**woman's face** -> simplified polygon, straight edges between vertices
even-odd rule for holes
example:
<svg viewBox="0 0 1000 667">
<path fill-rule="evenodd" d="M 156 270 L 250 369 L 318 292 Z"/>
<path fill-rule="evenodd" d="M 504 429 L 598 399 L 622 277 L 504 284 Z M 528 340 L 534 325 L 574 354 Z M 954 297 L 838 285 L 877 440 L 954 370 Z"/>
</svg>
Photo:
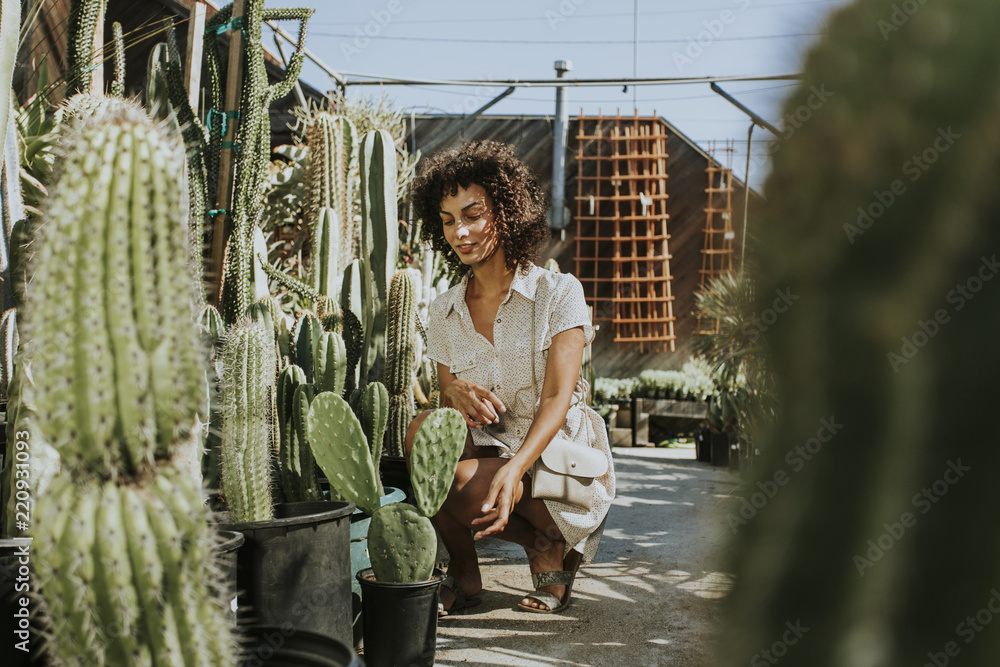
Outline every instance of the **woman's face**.
<svg viewBox="0 0 1000 667">
<path fill-rule="evenodd" d="M 442 198 L 440 211 L 445 239 L 455 251 L 462 262 L 467 265 L 474 266 L 479 265 L 493 257 L 498 250 L 502 259 L 503 253 L 494 221 L 493 202 L 482 186 L 473 183 L 467 188 L 458 187 L 455 195 L 449 194 Z"/>
</svg>

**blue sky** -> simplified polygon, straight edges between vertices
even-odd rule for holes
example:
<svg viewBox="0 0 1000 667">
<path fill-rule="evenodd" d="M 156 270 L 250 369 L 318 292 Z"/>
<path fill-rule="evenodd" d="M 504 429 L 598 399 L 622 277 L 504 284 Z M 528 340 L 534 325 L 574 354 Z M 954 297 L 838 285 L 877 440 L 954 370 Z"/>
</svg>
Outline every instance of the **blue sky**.
<svg viewBox="0 0 1000 667">
<path fill-rule="evenodd" d="M 553 78 L 556 59 L 573 62 L 567 78 L 641 77 L 720 76 L 766 76 L 799 72 L 804 54 L 822 30 L 826 16 L 846 0 L 638 0 L 638 47 L 634 46 L 636 0 L 509 0 L 503 3 L 448 0 L 367 0 L 352 2 L 319 2 L 315 0 L 269 0 L 267 7 L 312 6 L 317 10 L 310 24 L 308 47 L 329 66 L 355 80 L 357 74 L 436 80 L 465 79 L 489 80 Z M 744 114 L 710 90 L 707 84 L 631 87 L 575 87 L 566 89 L 570 113 L 632 114 L 633 102 L 641 115 L 656 114 L 664 117 L 705 148 L 712 141 L 736 140 L 735 173 L 743 177 L 748 123 Z M 419 112 L 458 113 L 472 111 L 505 89 L 502 85 L 473 88 L 422 85 L 382 87 L 398 107 Z M 722 87 L 779 128 L 781 101 L 791 88 L 788 81 L 726 83 Z M 520 88 L 486 112 L 501 114 L 553 114 L 554 88 Z M 770 134 L 757 128 L 750 183 L 761 184 L 767 165 L 762 142 Z M 307 62 L 302 78 L 320 90 L 332 87 L 329 77 L 317 67 Z M 349 87 L 351 94 L 379 94 L 380 87 Z"/>
</svg>

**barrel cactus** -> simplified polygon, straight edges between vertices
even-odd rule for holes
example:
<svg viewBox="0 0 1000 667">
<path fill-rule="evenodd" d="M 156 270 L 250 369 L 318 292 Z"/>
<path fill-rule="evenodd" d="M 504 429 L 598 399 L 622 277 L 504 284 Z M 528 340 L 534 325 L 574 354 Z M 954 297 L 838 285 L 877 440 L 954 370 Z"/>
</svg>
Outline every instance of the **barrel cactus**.
<svg viewBox="0 0 1000 667">
<path fill-rule="evenodd" d="M 230 328 L 221 356 L 221 377 L 223 412 L 221 451 L 222 490 L 228 505 L 231 520 L 235 522 L 270 520 L 274 517 L 270 475 L 273 428 L 271 402 L 275 379 L 275 346 L 272 334 L 261 324 L 248 319 L 241 319 Z"/>
<path fill-rule="evenodd" d="M 207 360 L 194 319 L 196 298 L 187 247 L 183 148 L 177 137 L 133 107 L 113 104 L 77 121 L 63 139 L 61 172 L 51 192 L 37 236 L 33 278 L 25 300 L 23 363 L 31 365 L 33 413 L 27 433 L 52 445 L 61 457 L 61 470 L 36 499 L 33 528 L 35 569 L 50 630 L 49 647 L 58 662 L 68 664 L 234 664 L 234 641 L 218 590 L 207 511 L 202 505 L 200 479 L 180 462 L 192 448 L 201 448 L 197 432 L 204 404 Z"/>
<path fill-rule="evenodd" d="M 806 58 L 803 79 L 784 105 L 784 118 L 799 118 L 774 158 L 763 207 L 752 222 L 759 232 L 758 314 L 770 306 L 778 291 L 796 298 L 766 331 L 780 408 L 777 421 L 755 444 L 764 454 L 748 487 L 765 501 L 738 505 L 724 520 L 735 533 L 735 582 L 720 665 L 781 664 L 877 667 L 895 665 L 993 664 L 1000 653 L 1000 632 L 978 632 L 992 613 L 1000 569 L 1000 536 L 983 523 L 983 508 L 1000 455 L 977 416 L 991 414 L 996 394 L 995 332 L 1000 328 L 999 200 L 1000 136 L 998 129 L 1000 66 L 992 27 L 1000 24 L 1000 4 L 987 0 L 932 3 L 868 0 L 836 12 L 825 25 L 825 35 Z M 784 633 L 798 621 L 809 630 L 803 638 Z"/>
</svg>

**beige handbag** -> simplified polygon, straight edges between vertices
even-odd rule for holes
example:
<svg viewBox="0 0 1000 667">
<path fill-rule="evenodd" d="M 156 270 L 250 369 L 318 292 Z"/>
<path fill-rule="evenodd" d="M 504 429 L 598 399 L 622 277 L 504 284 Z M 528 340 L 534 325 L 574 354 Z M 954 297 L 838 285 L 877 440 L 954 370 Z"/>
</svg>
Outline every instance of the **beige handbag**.
<svg viewBox="0 0 1000 667">
<path fill-rule="evenodd" d="M 532 488 L 532 498 L 562 502 L 588 511 L 593 507 L 596 479 L 608 471 L 608 462 L 604 453 L 592 447 L 574 442 L 560 430 L 546 447 L 531 468 Z M 533 306 L 531 329 L 532 383 L 536 407 L 538 402 L 538 392 L 535 365 L 535 315 Z"/>
</svg>

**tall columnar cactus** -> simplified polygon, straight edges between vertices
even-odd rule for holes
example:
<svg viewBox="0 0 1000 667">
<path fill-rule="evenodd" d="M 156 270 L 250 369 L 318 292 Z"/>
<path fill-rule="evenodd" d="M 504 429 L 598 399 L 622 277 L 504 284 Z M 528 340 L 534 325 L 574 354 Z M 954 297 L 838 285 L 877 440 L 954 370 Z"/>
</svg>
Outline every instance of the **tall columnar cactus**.
<svg viewBox="0 0 1000 667">
<path fill-rule="evenodd" d="M 316 315 L 320 319 L 322 326 L 325 331 L 333 332 L 343 334 L 343 318 L 339 303 L 335 297 L 325 296 L 317 300 L 316 307 Z"/>
<path fill-rule="evenodd" d="M 388 334 L 386 340 L 386 363 L 383 379 L 390 396 L 387 454 L 391 456 L 402 456 L 406 432 L 414 416 L 413 381 L 413 371 L 415 354 L 414 343 L 416 327 L 416 289 L 410 276 L 404 271 L 397 271 L 393 277 L 388 299 Z"/>
<path fill-rule="evenodd" d="M 369 131 L 361 142 L 359 153 L 359 166 L 361 178 L 362 204 L 362 216 L 360 257 L 367 261 L 370 269 L 362 278 L 368 278 L 368 272 L 372 280 L 371 295 L 373 305 L 370 335 L 366 332 L 367 357 L 362 364 L 362 369 L 370 369 L 376 377 L 380 374 L 385 350 L 386 310 L 389 289 L 399 253 L 395 148 L 391 135 L 385 130 Z M 367 383 L 367 377 L 361 377 L 360 384 Z"/>
<path fill-rule="evenodd" d="M 373 514 L 379 506 L 379 495 L 377 491 L 377 475 L 361 425 L 347 402 L 333 392 L 317 394 L 310 408 L 308 418 L 307 435 L 314 457 L 333 487 L 346 499 L 368 514 Z"/>
<path fill-rule="evenodd" d="M 991 414 L 996 401 L 996 332 L 1000 327 L 1000 227 L 999 95 L 1000 69 L 992 27 L 1000 24 L 1000 4 L 986 0 L 928 4 L 867 0 L 835 12 L 804 63 L 803 79 L 785 103 L 781 116 L 800 119 L 774 156 L 764 206 L 750 222 L 760 233 L 757 313 L 768 313 L 778 291 L 795 299 L 766 332 L 780 410 L 772 428 L 760 434 L 754 445 L 764 453 L 745 487 L 770 498 L 736 503 L 719 519 L 734 533 L 735 578 L 720 665 L 762 664 L 781 649 L 781 664 L 818 666 L 993 665 L 1000 654 L 1000 634 L 983 625 L 993 614 L 1000 571 L 1000 535 L 983 521 L 984 498 L 993 497 L 1000 450 L 981 416 Z M 809 630 L 789 646 L 786 622 Z"/>
<path fill-rule="evenodd" d="M 344 342 L 340 334 L 329 332 L 322 332 L 313 353 L 314 365 L 314 383 L 318 392 L 330 391 L 343 396 L 347 370 L 347 360 Z"/>
<path fill-rule="evenodd" d="M 222 488 L 230 513 L 233 522 L 268 520 L 273 518 L 270 469 L 273 428 L 270 402 L 275 381 L 275 347 L 272 335 L 260 324 L 244 318 L 230 328 L 221 357 L 222 376 L 223 426 L 221 448 Z"/>
<path fill-rule="evenodd" d="M 411 453 L 411 476 L 418 509 L 399 503 L 382 506 L 375 512 L 369 530 L 369 553 L 376 580 L 394 582 L 408 582 L 425 580 L 431 578 L 436 555 L 436 535 L 428 517 L 435 515 L 447 497 L 464 445 L 466 430 L 464 419 L 455 409 L 443 408 L 433 412 L 425 419 L 416 433 Z"/>
<path fill-rule="evenodd" d="M 382 451 L 388 419 L 388 391 L 381 382 L 376 381 L 368 385 L 361 394 L 360 419 L 368 442 L 373 465 L 378 469 Z M 376 482 L 380 495 L 384 494 L 380 478 L 376 474 Z"/>
<path fill-rule="evenodd" d="M 313 313 L 306 311 L 301 313 L 292 332 L 292 338 L 294 361 L 305 373 L 307 382 L 315 383 L 315 357 L 323 331 L 319 320 Z"/>
<path fill-rule="evenodd" d="M 94 69 L 102 65 L 95 61 L 95 33 L 98 21 L 104 16 L 105 0 L 72 0 L 69 13 L 67 47 L 67 97 L 75 93 L 90 90 Z"/>
<path fill-rule="evenodd" d="M 324 296 L 335 294 L 336 284 L 344 268 L 352 260 L 354 232 L 352 163 L 355 159 L 355 128 L 348 118 L 321 111 L 310 117 L 305 134 L 306 143 L 309 147 L 305 220 L 312 233 L 312 247 L 310 281 L 311 287 Z"/>
<path fill-rule="evenodd" d="M 206 39 L 206 55 L 209 71 L 209 106 L 219 119 L 211 128 L 207 153 L 210 201 L 216 201 L 218 196 L 214 190 L 219 168 L 219 156 L 222 150 L 233 150 L 236 163 L 234 189 L 230 210 L 225 212 L 232 217 L 233 227 L 232 236 L 239 240 L 228 247 L 231 274 L 237 278 L 221 296 L 232 302 L 229 311 L 244 313 L 252 299 L 250 273 L 254 265 L 252 234 L 264 209 L 267 172 L 270 161 L 270 117 L 268 111 L 272 103 L 288 94 L 297 80 L 304 60 L 305 36 L 312 9 L 288 9 L 264 10 L 264 0 L 247 0 L 239 26 L 247 43 L 243 85 L 239 109 L 223 109 L 219 31 L 232 27 L 232 5 L 223 8 L 207 22 Z M 262 22 L 268 20 L 299 20 L 299 32 L 296 46 L 282 79 L 269 86 L 262 47 Z M 224 145 L 224 124 L 237 123 L 235 145 Z"/>
<path fill-rule="evenodd" d="M 46 222 L 42 225 L 30 293 L 32 304 L 26 323 L 40 428 L 71 471 L 109 478 L 138 475 L 151 468 L 155 460 L 168 457 L 176 443 L 190 440 L 204 401 L 204 371 L 207 357 L 193 325 L 193 284 L 188 268 L 183 193 L 175 187 L 183 170 L 183 152 L 178 143 L 136 110 L 120 104 L 80 122 L 64 159 L 63 172 L 49 201 Z"/>
<path fill-rule="evenodd" d="M 305 374 L 299 366 L 289 365 L 279 373 L 277 403 L 280 440 L 279 449 L 279 462 L 283 489 L 286 500 L 293 502 L 322 499 L 317 482 L 315 461 L 307 440 L 307 416 L 316 391 L 306 381 Z"/>
<path fill-rule="evenodd" d="M 187 264 L 182 145 L 165 128 L 131 107 L 114 106 L 76 122 L 65 138 L 62 172 L 50 195 L 37 238 L 33 279 L 25 300 L 25 343 L 17 367 L 30 365 L 34 384 L 19 370 L 15 427 L 26 422 L 29 443 L 52 443 L 62 459 L 62 469 L 37 498 L 33 518 L 34 564 L 50 629 L 49 646 L 59 664 L 234 664 L 234 644 L 215 580 L 211 536 L 198 477 L 180 463 L 193 445 L 200 448 L 195 428 L 203 407 L 205 356 L 194 321 L 195 294 Z"/>
<path fill-rule="evenodd" d="M 341 289 L 340 304 L 344 315 L 345 339 L 350 357 L 347 387 L 352 388 L 356 386 L 362 387 L 367 384 L 368 352 L 374 310 L 372 282 L 368 268 L 369 262 L 363 259 L 353 261 L 345 269 Z"/>
</svg>

